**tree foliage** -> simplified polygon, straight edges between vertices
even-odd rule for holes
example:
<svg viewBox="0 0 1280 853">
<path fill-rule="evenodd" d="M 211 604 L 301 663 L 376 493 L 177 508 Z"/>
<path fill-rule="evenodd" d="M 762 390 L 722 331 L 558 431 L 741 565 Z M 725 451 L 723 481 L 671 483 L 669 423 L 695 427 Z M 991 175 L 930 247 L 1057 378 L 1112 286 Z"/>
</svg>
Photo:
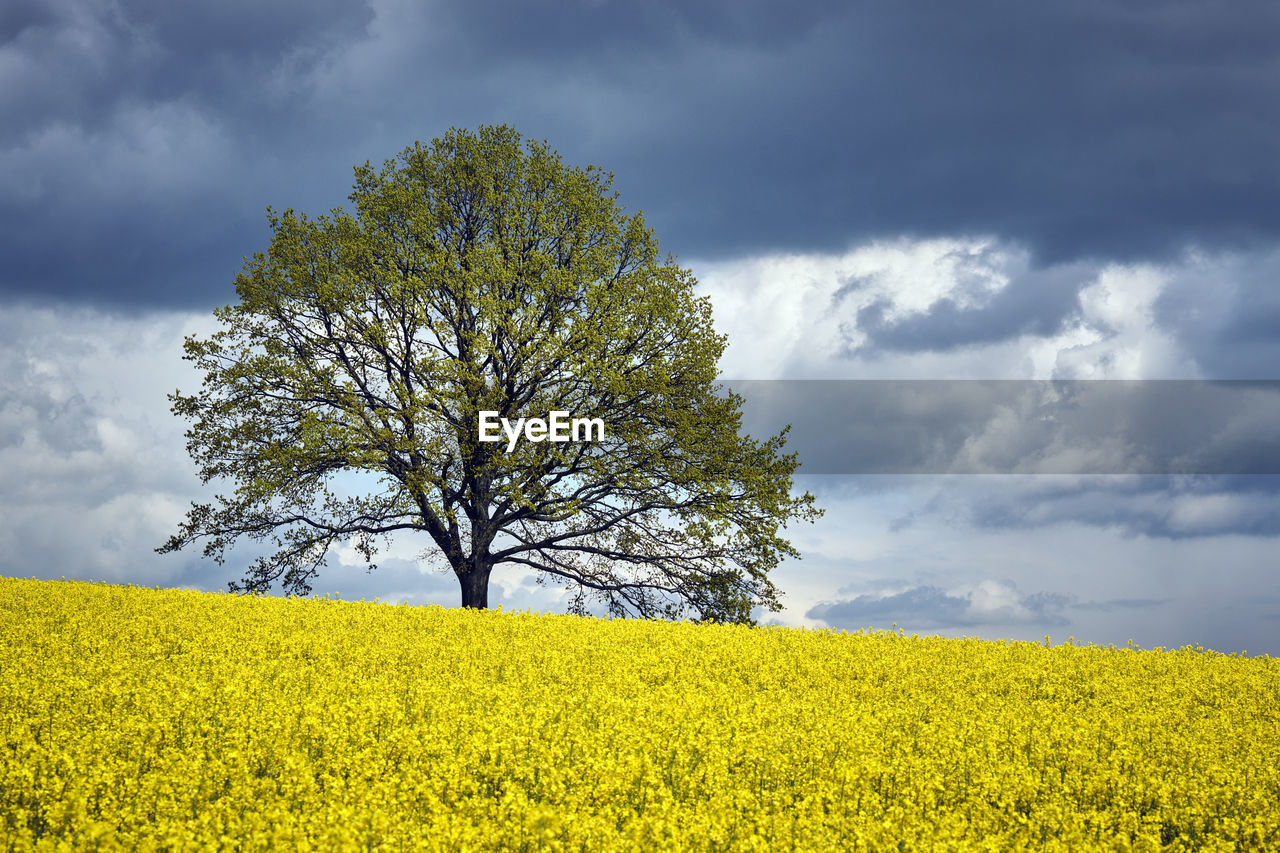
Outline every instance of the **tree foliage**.
<svg viewBox="0 0 1280 853">
<path fill-rule="evenodd" d="M 161 553 L 204 540 L 204 554 L 222 563 L 230 546 L 243 537 L 273 546 L 231 589 L 306 594 L 332 547 L 353 541 L 372 570 L 376 553 L 393 533 L 422 531 L 460 582 L 464 606 L 485 607 L 491 570 L 499 563 L 526 567 L 571 587 L 576 611 L 601 601 L 613 614 L 749 621 L 753 606 L 779 607 L 769 571 L 796 550 L 778 532 L 789 520 L 817 517 L 813 496 L 791 494 L 796 457 L 782 454 L 786 432 L 761 442 L 739 434 L 742 399 L 716 385 L 717 363 L 725 344 L 690 271 L 664 257 L 640 214 L 625 215 L 604 171 L 566 166 L 554 151 L 503 126 L 451 131 L 428 146 L 416 144 L 382 167 L 357 166 L 350 213 L 338 207 L 323 217 L 269 211 L 271 248 L 248 259 L 235 281 L 239 302 L 214 311 L 221 328 L 206 339 L 188 337 L 184 355 L 206 375 L 199 393 L 170 395 L 175 413 L 193 422 L 186 438 L 203 480 L 234 484 L 234 491 L 195 505 Z M 546 417 L 552 409 L 603 419 L 607 436 L 599 442 L 492 444 L 478 441 L 478 412 L 493 411 L 506 418 Z M 370 494 L 345 495 L 332 479 L 345 470 L 377 476 Z"/>
</svg>

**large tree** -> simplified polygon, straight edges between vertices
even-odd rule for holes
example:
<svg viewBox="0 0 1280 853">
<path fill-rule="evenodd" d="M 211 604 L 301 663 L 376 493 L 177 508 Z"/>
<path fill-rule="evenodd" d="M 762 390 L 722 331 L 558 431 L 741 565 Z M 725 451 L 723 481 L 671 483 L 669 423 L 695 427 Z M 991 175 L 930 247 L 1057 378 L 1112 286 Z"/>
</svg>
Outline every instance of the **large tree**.
<svg viewBox="0 0 1280 853">
<path fill-rule="evenodd" d="M 390 534 L 423 530 L 460 582 L 463 606 L 486 607 L 490 574 L 498 563 L 527 567 L 572 587 L 575 611 L 600 600 L 613 614 L 749 621 L 753 606 L 780 606 L 768 572 L 796 550 L 778 532 L 789 520 L 817 517 L 813 496 L 791 494 L 796 458 L 782 453 L 785 432 L 762 442 L 739 434 L 742 399 L 715 383 L 725 339 L 713 331 L 710 301 L 694 294 L 695 278 L 660 249 L 640 214 L 624 214 L 606 172 L 567 166 L 554 151 L 503 126 L 451 131 L 428 146 L 416 143 L 381 168 L 357 166 L 350 213 L 338 208 L 319 218 L 269 211 L 271 248 L 248 259 L 235 283 L 240 302 L 214 311 L 222 327 L 207 339 L 187 338 L 184 355 L 206 374 L 199 393 L 170 395 L 174 412 L 192 421 L 187 444 L 204 480 L 234 483 L 234 492 L 192 507 L 178 532 L 157 551 L 172 552 L 203 538 L 205 555 L 221 562 L 240 537 L 271 543 L 275 552 L 254 562 L 232 590 L 307 593 L 331 546 L 353 542 L 369 565 Z M 479 441 L 482 411 L 508 419 L 546 417 L 554 410 L 603 421 L 603 440 L 567 442 Z M 343 495 L 332 480 L 340 471 L 369 473 L 370 494 Z"/>
</svg>

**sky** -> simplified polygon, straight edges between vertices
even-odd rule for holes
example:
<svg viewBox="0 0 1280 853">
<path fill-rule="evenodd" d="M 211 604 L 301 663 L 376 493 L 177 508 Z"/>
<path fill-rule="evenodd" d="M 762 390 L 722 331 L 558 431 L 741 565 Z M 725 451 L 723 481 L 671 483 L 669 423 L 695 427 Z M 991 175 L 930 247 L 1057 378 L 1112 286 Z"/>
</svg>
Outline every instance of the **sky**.
<svg viewBox="0 0 1280 853">
<path fill-rule="evenodd" d="M 1255 0 L 1230 4 L 1080 0 L 1067 3 L 735 2 L 441 2 L 304 0 L 7 0 L 0 8 L 0 468 L 0 575 L 222 589 L 240 573 L 190 553 L 155 555 L 193 500 L 207 500 L 165 395 L 200 384 L 180 355 L 183 336 L 213 332 L 212 308 L 235 301 L 233 282 L 245 256 L 268 246 L 267 206 L 317 214 L 346 203 L 355 164 L 380 162 L 452 128 L 504 123 L 551 145 L 571 164 L 604 166 L 628 211 L 642 210 L 663 247 L 694 272 L 729 342 L 720 375 L 809 394 L 795 416 L 815 429 L 841 412 L 841 452 L 887 453 L 884 436 L 911 429 L 935 451 L 924 467 L 889 461 L 874 474 L 853 474 L 810 457 L 796 485 L 817 495 L 826 517 L 787 532 L 803 555 L 774 571 L 786 609 L 763 617 L 788 625 L 1013 638 L 1280 653 L 1280 479 L 1275 455 L 1280 336 L 1280 6 Z M 422 560 L 425 542 L 404 539 L 367 574 L 347 549 L 315 586 L 346 597 L 456 605 L 457 583 Z M 1160 407 L 1093 402 L 1070 409 L 1077 432 L 1044 427 L 1068 409 L 1018 395 L 1055 387 L 1049 380 L 1127 380 L 1168 390 Z M 940 381 L 923 406 L 827 406 L 804 380 Z M 490 602 L 514 609 L 563 610 L 561 594 L 506 566 L 495 572 Z M 1174 460 L 1162 441 L 1168 431 L 1193 435 L 1199 465 L 1135 465 L 1146 442 Z M 1013 380 L 1014 399 L 974 396 L 972 380 Z M 1257 380 L 1222 398 L 1206 380 Z"/>
</svg>

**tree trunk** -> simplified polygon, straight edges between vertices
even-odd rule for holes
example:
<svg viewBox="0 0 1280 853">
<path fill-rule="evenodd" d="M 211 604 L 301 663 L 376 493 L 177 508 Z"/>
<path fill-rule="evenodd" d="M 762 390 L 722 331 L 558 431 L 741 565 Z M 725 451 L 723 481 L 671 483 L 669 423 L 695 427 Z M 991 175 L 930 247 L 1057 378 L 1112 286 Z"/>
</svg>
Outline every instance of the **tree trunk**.
<svg viewBox="0 0 1280 853">
<path fill-rule="evenodd" d="M 469 572 L 457 574 L 461 586 L 462 606 L 480 609 L 488 609 L 488 586 L 490 571 L 490 567 L 473 567 Z"/>
</svg>

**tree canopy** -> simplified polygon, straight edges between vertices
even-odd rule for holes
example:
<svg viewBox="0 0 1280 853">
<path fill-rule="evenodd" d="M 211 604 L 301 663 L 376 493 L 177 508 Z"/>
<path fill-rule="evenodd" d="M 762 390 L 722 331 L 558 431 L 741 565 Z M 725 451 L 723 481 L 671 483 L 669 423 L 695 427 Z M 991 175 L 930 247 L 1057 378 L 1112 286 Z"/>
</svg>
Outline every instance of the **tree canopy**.
<svg viewBox="0 0 1280 853">
<path fill-rule="evenodd" d="M 797 550 L 778 533 L 790 521 L 819 516 L 812 494 L 792 494 L 796 457 L 783 453 L 786 431 L 762 441 L 740 434 L 742 399 L 715 382 L 726 339 L 714 331 L 709 300 L 695 294 L 695 277 L 661 252 L 641 213 L 624 214 L 608 172 L 569 166 L 543 142 L 527 141 L 507 126 L 453 129 L 428 145 L 417 143 L 380 168 L 356 166 L 351 213 L 339 207 L 320 217 L 269 210 L 270 248 L 247 259 L 235 282 L 239 302 L 214 311 L 221 328 L 206 339 L 187 337 L 184 355 L 206 375 L 201 391 L 169 395 L 175 413 L 189 420 L 188 447 L 203 480 L 235 485 L 209 503 L 195 503 L 161 553 L 204 540 L 204 554 L 220 563 L 241 537 L 271 546 L 231 589 L 307 594 L 332 548 L 352 541 L 372 570 L 377 551 L 395 534 L 421 530 L 460 582 L 463 606 L 487 607 L 490 573 L 500 563 L 524 567 L 572 589 L 571 610 L 603 604 L 611 614 L 748 621 L 754 606 L 780 607 L 770 571 Z M 589 441 L 479 440 L 481 412 L 513 422 L 560 412 L 602 421 L 605 434 Z M 332 479 L 345 470 L 377 476 L 370 494 L 344 495 Z"/>
</svg>

